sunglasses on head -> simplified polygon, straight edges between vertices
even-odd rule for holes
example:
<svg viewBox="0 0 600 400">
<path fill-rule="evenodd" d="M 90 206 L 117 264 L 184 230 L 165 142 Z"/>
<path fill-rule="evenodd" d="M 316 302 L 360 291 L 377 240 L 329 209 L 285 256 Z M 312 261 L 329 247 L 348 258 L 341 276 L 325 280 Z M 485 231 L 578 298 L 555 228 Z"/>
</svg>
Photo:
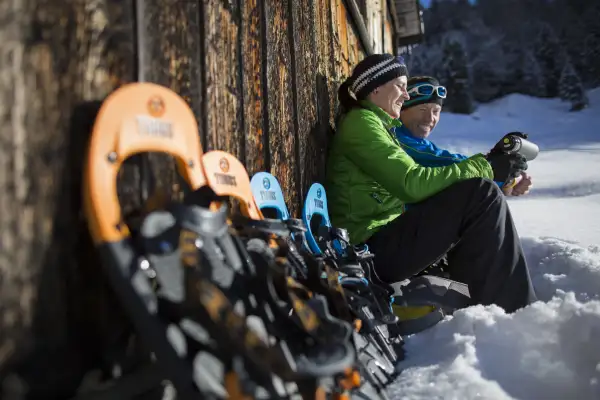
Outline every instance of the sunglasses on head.
<svg viewBox="0 0 600 400">
<path fill-rule="evenodd" d="M 447 91 L 445 87 L 440 85 L 436 86 L 437 85 L 430 84 L 424 83 L 426 84 L 421 84 L 410 89 L 408 92 L 409 95 L 414 94 L 422 96 L 431 96 L 435 92 L 439 98 L 446 99 Z"/>
</svg>

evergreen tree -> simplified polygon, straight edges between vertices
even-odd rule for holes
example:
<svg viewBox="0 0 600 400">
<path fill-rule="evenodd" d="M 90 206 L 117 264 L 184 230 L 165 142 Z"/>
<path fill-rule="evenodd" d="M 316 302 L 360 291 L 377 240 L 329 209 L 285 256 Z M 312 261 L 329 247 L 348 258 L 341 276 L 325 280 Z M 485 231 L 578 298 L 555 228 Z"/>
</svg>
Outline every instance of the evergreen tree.
<svg viewBox="0 0 600 400">
<path fill-rule="evenodd" d="M 421 57 L 411 72 L 433 75 L 443 82 L 452 82 L 448 69 L 446 56 L 449 52 L 447 38 L 459 33 L 462 49 L 466 55 L 471 87 L 474 91 L 472 96 L 475 100 L 485 102 L 507 94 L 517 92 L 540 97 L 557 97 L 559 93 L 559 82 L 566 60 L 570 61 L 571 66 L 579 77 L 584 88 L 600 85 L 600 1 L 582 0 L 479 0 L 473 3 L 462 0 L 432 0 L 430 8 L 425 10 L 425 42 L 419 47 Z"/>
<path fill-rule="evenodd" d="M 558 94 L 558 88 L 557 83 L 560 78 L 562 69 L 564 65 L 564 60 L 565 54 L 559 42 L 558 38 L 550 25 L 546 23 L 540 24 L 538 33 L 535 44 L 535 56 L 539 63 L 543 74 L 546 86 L 546 95 L 549 97 L 556 97 Z"/>
<path fill-rule="evenodd" d="M 471 84 L 471 76 L 466 53 L 460 40 L 451 37 L 444 43 L 443 52 L 444 60 L 445 60 L 443 72 L 443 81 L 448 90 L 448 97 L 445 103 L 450 110 L 457 113 L 469 114 L 473 112 L 474 108 Z"/>
<path fill-rule="evenodd" d="M 424 67 L 426 63 L 424 59 L 424 52 L 415 51 L 408 57 L 407 64 L 408 70 L 411 76 L 421 75 L 425 74 Z"/>
<path fill-rule="evenodd" d="M 408 61 L 409 72 L 411 76 L 420 75 L 428 75 L 440 78 L 441 79 L 440 75 L 444 63 L 442 50 L 439 45 L 436 43 L 428 46 L 421 45 L 414 49 Z"/>
<path fill-rule="evenodd" d="M 595 34 L 591 33 L 586 37 L 582 56 L 583 68 L 583 75 L 590 86 L 597 87 L 600 83 L 600 34 Z"/>
<path fill-rule="evenodd" d="M 473 95 L 474 99 L 480 102 L 488 102 L 498 97 L 502 84 L 501 79 L 490 60 L 485 57 L 483 57 L 475 62 L 472 67 Z"/>
<path fill-rule="evenodd" d="M 440 4 L 439 0 L 432 0 L 429 8 L 424 10 L 423 16 L 425 27 L 425 43 L 430 44 L 438 40 L 441 34 L 447 30 L 447 20 L 444 15 L 443 5 Z"/>
<path fill-rule="evenodd" d="M 530 50 L 525 50 L 521 58 L 521 62 L 519 67 L 520 71 L 520 78 L 517 82 L 516 88 L 519 93 L 525 94 L 537 97 L 546 97 L 546 83 L 544 79 L 544 75 L 538 61 Z"/>
<path fill-rule="evenodd" d="M 589 2 L 588 7 L 582 16 L 582 24 L 584 28 L 585 36 L 583 40 L 583 48 L 581 56 L 583 67 L 581 72 L 584 79 L 590 86 L 595 87 L 600 85 L 600 5 L 596 2 Z"/>
<path fill-rule="evenodd" d="M 566 62 L 562 71 L 558 85 L 560 98 L 565 101 L 569 101 L 571 104 L 571 111 L 577 111 L 586 107 L 589 102 L 580 79 L 575 70 L 570 62 Z"/>
</svg>

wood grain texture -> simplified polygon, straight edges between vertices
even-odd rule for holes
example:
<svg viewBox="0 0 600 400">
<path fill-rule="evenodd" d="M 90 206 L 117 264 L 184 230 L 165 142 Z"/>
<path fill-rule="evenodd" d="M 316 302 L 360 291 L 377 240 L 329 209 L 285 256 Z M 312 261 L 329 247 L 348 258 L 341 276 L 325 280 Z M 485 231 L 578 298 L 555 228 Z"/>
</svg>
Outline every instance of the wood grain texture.
<svg viewBox="0 0 600 400">
<path fill-rule="evenodd" d="M 261 45 L 261 8 L 257 0 L 240 0 L 242 9 L 241 56 L 243 104 L 243 119 L 244 123 L 243 130 L 245 141 L 245 165 L 250 175 L 267 169 L 268 146 L 264 146 L 265 140 L 263 102 L 263 90 L 265 83 L 262 78 L 263 74 L 263 51 Z"/>
<path fill-rule="evenodd" d="M 314 56 L 314 52 L 317 47 L 316 16 L 315 2 L 311 0 L 298 0 L 290 3 L 293 29 L 291 35 L 294 63 L 294 84 L 293 99 L 296 104 L 295 130 L 297 131 L 296 141 L 297 171 L 296 177 L 297 181 L 296 189 L 298 202 L 302 202 L 311 183 L 318 179 L 319 163 L 315 157 L 314 140 L 313 136 L 318 135 L 317 104 L 317 67 L 318 59 Z"/>
<path fill-rule="evenodd" d="M 290 21 L 288 1 L 293 0 L 265 0 L 266 17 L 267 63 L 268 117 L 269 144 L 271 168 L 271 173 L 280 181 L 286 202 L 292 214 L 296 214 L 299 206 L 296 195 L 296 177 L 295 170 L 298 166 L 295 154 L 295 136 L 293 118 L 296 118 L 292 100 L 292 79 L 290 47 L 290 41 L 288 35 L 288 25 Z"/>
<path fill-rule="evenodd" d="M 218 149 L 226 151 L 243 160 L 246 154 L 242 154 L 243 144 L 243 126 L 241 126 L 241 109 L 242 93 L 238 69 L 242 67 L 239 60 L 238 45 L 239 25 L 238 8 L 232 8 L 230 3 L 219 0 L 205 0 L 205 6 L 206 52 L 206 84 L 207 118 L 208 122 L 206 150 Z"/>
<path fill-rule="evenodd" d="M 134 62 L 132 6 L 129 1 L 105 0 L 35 1 L 24 0 L 17 2 L 2 2 L 0 6 L 0 39 L 3 43 L 0 59 L 0 191 L 0 376 L 19 370 L 2 382 L 2 398 L 16 398 L 18 390 L 28 389 L 33 396 L 42 394 L 48 398 L 70 397 L 95 350 L 84 351 L 79 346 L 93 340 L 103 323 L 118 327 L 103 310 L 110 308 L 102 277 L 98 273 L 98 265 L 89 249 L 81 216 L 81 171 L 94 105 L 120 84 L 134 79 Z M 90 318 L 96 311 L 99 318 Z"/>
</svg>

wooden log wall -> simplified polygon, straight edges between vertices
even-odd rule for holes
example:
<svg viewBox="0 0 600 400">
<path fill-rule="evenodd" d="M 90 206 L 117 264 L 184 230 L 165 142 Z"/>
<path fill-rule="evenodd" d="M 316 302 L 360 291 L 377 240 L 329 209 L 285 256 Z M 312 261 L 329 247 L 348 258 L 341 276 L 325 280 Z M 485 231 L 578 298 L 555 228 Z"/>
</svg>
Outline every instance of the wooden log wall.
<svg viewBox="0 0 600 400">
<path fill-rule="evenodd" d="M 336 108 L 337 87 L 366 52 L 359 38 L 346 2 L 342 0 L 205 0 L 200 2 L 171 0 L 145 0 L 145 12 L 139 22 L 143 27 L 139 43 L 140 51 L 147 55 L 142 68 L 146 68 L 145 79 L 171 87 L 187 98 L 198 118 L 203 150 L 219 149 L 233 153 L 245 164 L 250 174 L 263 170 L 271 172 L 279 179 L 292 214 L 297 215 L 303 198 L 310 184 L 324 179 L 326 152 Z M 393 52 L 393 31 L 384 0 L 360 0 L 360 4 L 369 10 L 366 20 L 371 30 L 371 44 L 379 51 Z"/>
<path fill-rule="evenodd" d="M 99 365 L 112 341 L 124 338 L 128 328 L 104 280 L 88 238 L 81 210 L 81 171 L 89 130 L 99 103 L 120 84 L 142 79 L 171 87 L 188 101 L 198 120 L 203 150 L 220 149 L 233 153 L 245 164 L 250 174 L 264 170 L 272 172 L 281 182 L 290 211 L 297 217 L 301 202 L 311 182 L 324 180 L 327 149 L 337 105 L 337 87 L 372 45 L 393 53 L 391 19 L 384 0 L 377 2 L 381 24 L 377 30 L 366 15 L 363 24 L 379 37 L 362 43 L 347 0 L 22 0 L 0 3 L 0 154 L 0 398 L 70 398 L 88 370 Z M 166 188 L 175 183 L 173 164 L 168 158 L 154 155 L 146 161 L 136 160 L 122 174 L 119 185 L 127 206 L 136 204 L 135 193 L 148 173 Z M 370 0 L 356 0 L 365 16 Z"/>
<path fill-rule="evenodd" d="M 107 294 L 98 262 L 89 245 L 87 230 L 81 214 L 81 173 L 90 123 L 100 100 L 122 83 L 136 80 L 132 7 L 122 0 L 21 0 L 14 2 L 0 2 L 0 187 L 0 399 L 44 398 L 68 398 L 91 363 L 97 363 L 104 340 L 119 332 L 119 310 Z"/>
</svg>

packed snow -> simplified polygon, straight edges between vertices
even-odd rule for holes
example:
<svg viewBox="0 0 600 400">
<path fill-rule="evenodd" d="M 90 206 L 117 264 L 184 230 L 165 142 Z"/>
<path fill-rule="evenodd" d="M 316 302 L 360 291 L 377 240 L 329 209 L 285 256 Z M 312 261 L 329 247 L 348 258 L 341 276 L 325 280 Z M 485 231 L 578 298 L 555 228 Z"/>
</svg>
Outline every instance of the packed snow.
<svg viewBox="0 0 600 400">
<path fill-rule="evenodd" d="M 580 112 L 568 112 L 570 105 L 555 99 L 541 99 L 515 94 L 479 107 L 473 115 L 444 114 L 430 138 L 439 145 L 466 154 L 486 151 L 506 133 L 515 130 L 527 132 L 540 147 L 541 153 L 528 167 L 534 183 L 530 194 L 509 201 L 530 267 L 532 276 L 540 301 L 509 315 L 496 306 L 474 306 L 455 313 L 431 329 L 407 338 L 407 358 L 401 365 L 403 371 L 392 389 L 394 399 L 562 399 L 600 399 L 600 88 L 589 91 L 590 107 Z"/>
</svg>

